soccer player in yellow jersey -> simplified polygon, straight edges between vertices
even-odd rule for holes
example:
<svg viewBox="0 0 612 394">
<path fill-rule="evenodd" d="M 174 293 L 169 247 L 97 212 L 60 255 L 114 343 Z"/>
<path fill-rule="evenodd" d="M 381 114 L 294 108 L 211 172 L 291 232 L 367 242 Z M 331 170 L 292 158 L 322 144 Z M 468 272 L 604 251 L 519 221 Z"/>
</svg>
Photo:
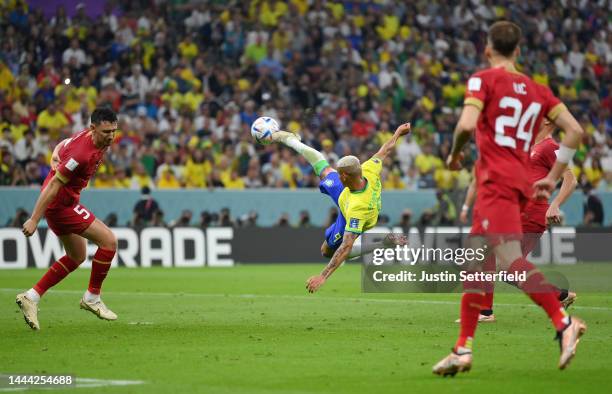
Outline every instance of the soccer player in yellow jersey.
<svg viewBox="0 0 612 394">
<path fill-rule="evenodd" d="M 309 292 L 314 292 L 320 288 L 331 275 L 346 259 L 362 254 L 361 250 L 357 252 L 352 251 L 354 242 L 363 232 L 372 228 L 376 225 L 381 207 L 381 198 L 382 186 L 380 178 L 382 163 L 394 147 L 400 137 L 410 132 L 410 123 L 404 123 L 397 128 L 392 138 L 387 141 L 372 158 L 362 164 L 356 156 L 345 156 L 338 161 L 336 170 L 332 168 L 321 153 L 302 143 L 296 135 L 288 132 L 280 131 L 272 135 L 273 140 L 290 147 L 300 154 L 310 163 L 321 180 L 319 187 L 322 193 L 329 195 L 341 211 L 336 222 L 327 229 L 321 251 L 324 256 L 332 258 L 320 275 L 309 278 L 307 288 Z M 399 244 L 405 243 L 405 237 L 390 237 L 388 241 Z"/>
</svg>

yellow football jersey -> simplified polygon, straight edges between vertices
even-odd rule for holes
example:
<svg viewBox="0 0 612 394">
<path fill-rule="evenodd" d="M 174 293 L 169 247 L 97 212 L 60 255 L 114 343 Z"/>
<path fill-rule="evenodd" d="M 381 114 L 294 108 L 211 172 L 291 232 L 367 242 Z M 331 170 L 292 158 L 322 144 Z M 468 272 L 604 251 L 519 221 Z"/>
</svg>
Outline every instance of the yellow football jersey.
<svg viewBox="0 0 612 394">
<path fill-rule="evenodd" d="M 382 168 L 382 160 L 376 157 L 373 157 L 362 165 L 362 173 L 367 182 L 365 189 L 358 191 L 351 191 L 345 187 L 339 197 L 338 202 L 342 213 L 346 221 L 345 231 L 360 234 L 376 225 L 381 207 L 381 198 L 382 186 L 380 176 Z"/>
</svg>

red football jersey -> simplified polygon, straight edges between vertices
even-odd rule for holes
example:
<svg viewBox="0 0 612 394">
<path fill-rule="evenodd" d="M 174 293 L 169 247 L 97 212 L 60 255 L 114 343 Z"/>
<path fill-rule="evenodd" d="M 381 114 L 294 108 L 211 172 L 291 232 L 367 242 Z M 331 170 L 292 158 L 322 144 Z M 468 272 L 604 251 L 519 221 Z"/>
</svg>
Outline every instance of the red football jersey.
<svg viewBox="0 0 612 394">
<path fill-rule="evenodd" d="M 546 177 L 556 162 L 556 152 L 559 148 L 558 144 L 554 139 L 549 137 L 541 141 L 533 146 L 530 154 L 529 169 L 530 176 L 529 178 L 531 183 L 535 183 L 537 181 Z"/>
<path fill-rule="evenodd" d="M 99 148 L 95 147 L 89 128 L 78 133 L 73 137 L 67 140 L 59 150 L 60 163 L 55 171 L 51 171 L 43 184 L 42 189 L 44 189 L 51 179 L 56 175 L 64 184 L 55 199 L 50 203 L 49 208 L 60 206 L 67 206 L 73 204 L 79 200 L 81 190 L 86 187 L 90 179 L 95 173 L 102 160 L 106 148 Z"/>
<path fill-rule="evenodd" d="M 556 161 L 556 152 L 559 148 L 559 146 L 553 138 L 546 138 L 533 146 L 530 154 L 529 169 L 529 180 L 531 184 L 547 176 Z M 548 199 L 535 199 L 531 198 L 524 210 L 526 214 L 534 216 L 542 216 L 545 225 L 546 221 L 544 215 L 535 213 L 535 210 L 545 212 L 549 205 Z"/>
<path fill-rule="evenodd" d="M 537 132 L 544 117 L 554 120 L 566 107 L 552 94 L 549 88 L 536 83 L 524 74 L 507 70 L 503 67 L 495 67 L 473 74 L 468 81 L 464 104 L 477 106 L 482 111 L 477 124 L 476 141 L 480 155 L 476 165 L 476 173 L 479 187 L 486 182 L 503 183 L 519 190 L 527 197 L 531 194 L 531 185 L 529 181 L 529 153 Z"/>
</svg>

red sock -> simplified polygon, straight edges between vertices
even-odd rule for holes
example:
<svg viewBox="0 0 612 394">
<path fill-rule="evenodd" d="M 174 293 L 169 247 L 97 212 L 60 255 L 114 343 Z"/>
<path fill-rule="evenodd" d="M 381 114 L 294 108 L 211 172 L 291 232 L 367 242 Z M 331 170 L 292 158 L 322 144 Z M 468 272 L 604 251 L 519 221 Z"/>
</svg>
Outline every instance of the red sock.
<svg viewBox="0 0 612 394">
<path fill-rule="evenodd" d="M 78 268 L 79 264 L 66 255 L 55 262 L 52 265 L 35 286 L 32 288 L 41 296 L 49 289 L 61 281 L 71 272 Z"/>
<path fill-rule="evenodd" d="M 92 268 L 88 290 L 91 294 L 100 294 L 102 283 L 106 277 L 111 265 L 113 259 L 115 254 L 115 250 L 107 250 L 98 248 L 93 258 L 92 264 Z"/>
<path fill-rule="evenodd" d="M 491 311 L 491 313 L 493 309 L 494 287 L 494 282 L 483 282 L 483 287 L 485 291 L 484 297 L 482 303 L 482 311 Z M 496 258 L 494 254 L 490 254 L 485 261 L 483 268 L 484 272 L 496 273 Z"/>
<path fill-rule="evenodd" d="M 483 297 L 482 304 L 482 311 L 492 311 L 493 309 L 493 304 L 494 294 L 491 290 L 491 292 L 487 291 L 484 295 Z"/>
<path fill-rule="evenodd" d="M 558 290 L 553 286 L 547 282 L 543 274 L 531 263 L 524 258 L 519 258 L 512 263 L 507 272 L 517 274 L 526 272 L 527 279 L 518 285 L 533 301 L 544 309 L 552 321 L 557 331 L 564 329 L 569 322 L 569 317 L 560 303 L 558 299 Z"/>
<path fill-rule="evenodd" d="M 472 341 L 478 322 L 478 318 L 484 297 L 484 293 L 464 293 L 461 300 L 460 327 L 460 334 L 455 346 L 454 350 L 457 351 L 459 347 L 472 349 Z"/>
</svg>

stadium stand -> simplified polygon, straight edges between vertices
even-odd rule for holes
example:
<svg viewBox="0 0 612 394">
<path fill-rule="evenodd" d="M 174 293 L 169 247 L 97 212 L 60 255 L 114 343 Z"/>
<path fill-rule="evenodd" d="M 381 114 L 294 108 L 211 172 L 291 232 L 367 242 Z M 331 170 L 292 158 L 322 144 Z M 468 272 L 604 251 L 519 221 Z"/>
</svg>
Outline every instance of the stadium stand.
<svg viewBox="0 0 612 394">
<path fill-rule="evenodd" d="M 489 23 L 504 18 L 520 22 L 526 38 L 519 68 L 549 87 L 577 114 L 587 133 L 572 166 L 581 184 L 597 190 L 612 190 L 612 78 L 612 26 L 609 19 L 611 4 L 606 1 L 497 1 L 464 0 L 453 5 L 440 1 L 329 1 L 307 0 L 275 1 L 153 1 L 108 2 L 97 16 L 98 1 L 83 1 L 74 10 L 60 7 L 49 15 L 21 0 L 0 0 L 0 130 L 0 186 L 40 185 L 49 171 L 50 150 L 56 142 L 84 128 L 95 105 L 108 105 L 120 113 L 120 135 L 91 186 L 95 188 L 221 188 L 234 189 L 268 187 L 298 188 L 318 185 L 309 164 L 278 146 L 255 146 L 248 131 L 250 123 L 261 113 L 279 119 L 284 128 L 299 133 L 311 145 L 323 151 L 332 163 L 349 152 L 366 158 L 391 135 L 390 130 L 401 121 L 413 120 L 413 135 L 398 145 L 383 178 L 385 189 L 437 188 L 445 193 L 465 188 L 471 177 L 469 168 L 453 174 L 442 166 L 462 102 L 467 76 L 486 64 L 481 55 Z"/>
</svg>

